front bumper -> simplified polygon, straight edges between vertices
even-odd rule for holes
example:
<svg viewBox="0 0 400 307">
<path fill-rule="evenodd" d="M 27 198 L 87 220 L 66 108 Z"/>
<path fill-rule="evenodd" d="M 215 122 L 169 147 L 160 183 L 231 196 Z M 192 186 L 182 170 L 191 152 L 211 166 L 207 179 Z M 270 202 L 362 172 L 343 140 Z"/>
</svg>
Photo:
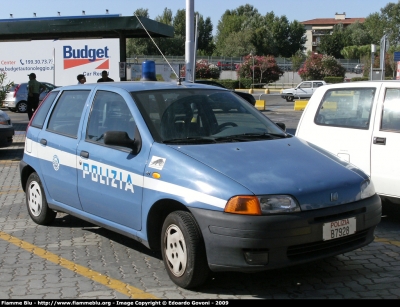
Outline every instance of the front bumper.
<svg viewBox="0 0 400 307">
<path fill-rule="evenodd" d="M 348 252 L 366 245 L 374 240 L 374 230 L 381 218 L 381 199 L 376 195 L 370 198 L 349 204 L 322 209 L 306 211 L 294 214 L 261 216 L 250 216 L 230 214 L 195 208 L 190 209 L 196 219 L 203 234 L 209 266 L 212 271 L 231 271 L 252 272 L 273 269 L 312 261 Z M 356 217 L 356 234 L 336 239 L 324 241 L 322 239 L 322 228 L 324 223 L 351 217 Z M 267 254 L 268 263 L 260 265 L 249 264 L 245 257 L 246 252 L 263 254 Z"/>
</svg>

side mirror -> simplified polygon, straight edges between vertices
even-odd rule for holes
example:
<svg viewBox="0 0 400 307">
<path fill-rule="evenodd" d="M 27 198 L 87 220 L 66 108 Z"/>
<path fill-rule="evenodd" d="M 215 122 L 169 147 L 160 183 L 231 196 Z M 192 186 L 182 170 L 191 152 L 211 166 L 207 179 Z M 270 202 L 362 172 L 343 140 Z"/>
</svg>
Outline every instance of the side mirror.
<svg viewBox="0 0 400 307">
<path fill-rule="evenodd" d="M 281 122 L 277 122 L 276 125 L 280 127 L 282 130 L 286 132 L 286 125 L 285 124 Z"/>
<path fill-rule="evenodd" d="M 127 133 L 128 132 L 122 131 L 108 131 L 104 133 L 104 144 L 108 145 L 126 147 L 132 149 L 132 153 L 135 154 L 139 153 L 139 152 L 141 148 L 141 140 L 140 135 L 136 140 L 136 138 L 132 140 Z M 137 135 L 136 132 L 135 135 Z"/>
</svg>

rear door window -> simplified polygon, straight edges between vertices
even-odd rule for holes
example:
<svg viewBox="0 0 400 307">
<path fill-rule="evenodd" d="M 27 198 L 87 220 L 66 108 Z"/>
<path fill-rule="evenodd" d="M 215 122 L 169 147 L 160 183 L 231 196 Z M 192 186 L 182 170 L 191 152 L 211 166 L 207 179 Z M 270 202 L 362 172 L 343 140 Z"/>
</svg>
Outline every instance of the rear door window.
<svg viewBox="0 0 400 307">
<path fill-rule="evenodd" d="M 91 90 L 78 90 L 76 91 L 64 91 L 61 95 L 51 115 L 47 129 L 49 131 L 75 138 L 77 138 L 78 131 L 79 125 L 84 107 L 88 96 Z"/>
<path fill-rule="evenodd" d="M 58 95 L 60 91 L 56 91 L 48 94 L 47 98 L 42 102 L 35 115 L 33 119 L 32 118 L 31 126 L 33 126 L 41 129 L 43 126 L 49 110 L 53 103 L 55 99 Z"/>
<path fill-rule="evenodd" d="M 374 88 L 355 88 L 353 89 L 334 89 L 327 91 L 323 98 L 315 117 L 315 123 L 319 125 L 352 128 L 357 129 L 369 129 L 371 114 L 371 110 L 375 95 L 376 89 Z"/>
<path fill-rule="evenodd" d="M 400 132 L 400 89 L 387 89 L 385 95 L 382 114 L 382 118 L 380 130 L 383 131 L 387 131 Z"/>
</svg>

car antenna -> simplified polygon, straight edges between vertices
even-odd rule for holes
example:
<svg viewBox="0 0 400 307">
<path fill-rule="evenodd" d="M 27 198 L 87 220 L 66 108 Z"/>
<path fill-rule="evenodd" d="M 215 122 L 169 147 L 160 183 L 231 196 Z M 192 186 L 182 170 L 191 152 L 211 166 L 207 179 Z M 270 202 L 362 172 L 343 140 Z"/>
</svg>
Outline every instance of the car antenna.
<svg viewBox="0 0 400 307">
<path fill-rule="evenodd" d="M 182 78 L 178 76 L 178 75 L 172 66 L 166 58 L 149 33 L 139 18 L 135 13 L 134 15 L 137 19 L 143 28 L 146 32 L 149 37 L 165 60 L 172 70 L 173 72 L 176 76 L 178 80 L 178 85 L 182 85 L 181 80 Z"/>
</svg>

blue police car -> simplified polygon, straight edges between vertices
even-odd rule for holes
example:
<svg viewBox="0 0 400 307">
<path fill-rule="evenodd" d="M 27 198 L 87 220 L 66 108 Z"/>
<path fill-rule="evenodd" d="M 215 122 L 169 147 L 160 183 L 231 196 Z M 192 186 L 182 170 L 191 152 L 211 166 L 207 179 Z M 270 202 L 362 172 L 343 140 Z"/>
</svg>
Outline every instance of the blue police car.
<svg viewBox="0 0 400 307">
<path fill-rule="evenodd" d="M 154 250 L 161 250 L 166 269 L 171 279 L 182 288 L 191 288 L 204 284 L 211 271 L 229 271 L 252 272 L 300 264 L 350 251 L 369 244 L 374 238 L 374 230 L 381 217 L 381 203 L 368 176 L 352 165 L 315 146 L 287 133 L 243 99 L 226 89 L 200 84 L 185 83 L 181 84 L 145 81 L 89 84 L 63 87 L 52 90 L 36 112 L 27 130 L 23 160 L 19 163 L 21 182 L 26 195 L 27 208 L 33 221 L 42 225 L 49 225 L 56 217 L 57 212 L 67 213 L 135 239 Z"/>
</svg>

